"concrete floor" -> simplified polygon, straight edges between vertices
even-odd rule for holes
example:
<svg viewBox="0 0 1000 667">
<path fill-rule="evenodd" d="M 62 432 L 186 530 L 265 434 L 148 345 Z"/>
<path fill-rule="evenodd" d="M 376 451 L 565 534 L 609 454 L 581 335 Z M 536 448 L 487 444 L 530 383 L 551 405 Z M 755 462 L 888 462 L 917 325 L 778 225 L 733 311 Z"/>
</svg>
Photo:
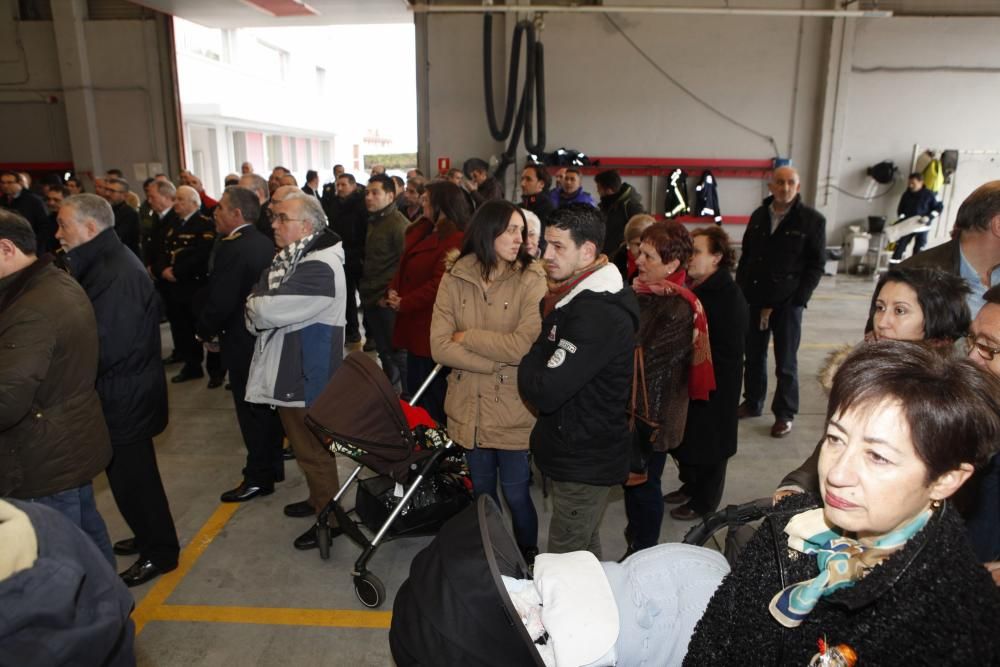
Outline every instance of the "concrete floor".
<svg viewBox="0 0 1000 667">
<path fill-rule="evenodd" d="M 392 665 L 387 636 L 392 598 L 407 575 L 410 560 L 431 538 L 415 538 L 386 543 L 371 561 L 370 568 L 385 583 L 390 600 L 378 611 L 367 610 L 355 599 L 349 571 L 360 550 L 345 537 L 335 540 L 329 561 L 321 561 L 317 551 L 301 552 L 292 548 L 292 540 L 310 526 L 310 520 L 285 518 L 281 507 L 307 497 L 304 479 L 294 461 L 286 464 L 286 478 L 273 495 L 238 505 L 221 505 L 219 493 L 239 483 L 244 452 L 229 391 L 205 388 L 205 380 L 170 386 L 170 426 L 156 441 L 160 467 L 184 552 L 178 570 L 135 590 L 138 664 L 148 666 L 317 664 L 326 665 Z M 739 503 L 770 494 L 779 479 L 807 456 L 818 439 L 825 411 L 825 395 L 813 378 L 830 349 L 860 340 L 872 287 L 871 281 L 841 276 L 824 279 L 806 312 L 800 355 L 801 410 L 791 435 L 781 441 L 770 438 L 771 415 L 741 422 L 739 452 L 730 462 L 724 503 Z M 608 509 L 601 533 L 606 558 L 616 558 L 624 551 L 622 494 L 616 493 Z M 114 504 L 104 476 L 95 481 L 98 503 L 114 541 L 130 535 Z M 550 509 L 537 486 L 533 491 L 540 518 L 540 546 L 544 547 Z M 666 516 L 661 541 L 679 541 L 691 524 L 676 522 Z M 676 469 L 670 465 L 664 474 L 664 492 L 677 488 Z M 346 479 L 351 462 L 341 460 L 341 479 Z M 125 569 L 134 558 L 119 558 L 119 570 Z M 170 367 L 168 377 L 180 368 Z"/>
</svg>

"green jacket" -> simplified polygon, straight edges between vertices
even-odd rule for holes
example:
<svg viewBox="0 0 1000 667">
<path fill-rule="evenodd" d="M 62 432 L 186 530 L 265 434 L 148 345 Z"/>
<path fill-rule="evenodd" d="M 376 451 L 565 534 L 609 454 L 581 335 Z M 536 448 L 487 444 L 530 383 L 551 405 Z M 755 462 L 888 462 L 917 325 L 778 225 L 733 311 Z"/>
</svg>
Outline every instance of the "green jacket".
<svg viewBox="0 0 1000 667">
<path fill-rule="evenodd" d="M 369 217 L 365 247 L 365 256 L 362 276 L 359 285 L 362 307 L 374 307 L 379 299 L 383 297 L 398 267 L 404 247 L 406 227 L 411 223 L 397 210 L 395 204 L 391 205 Z"/>
</svg>

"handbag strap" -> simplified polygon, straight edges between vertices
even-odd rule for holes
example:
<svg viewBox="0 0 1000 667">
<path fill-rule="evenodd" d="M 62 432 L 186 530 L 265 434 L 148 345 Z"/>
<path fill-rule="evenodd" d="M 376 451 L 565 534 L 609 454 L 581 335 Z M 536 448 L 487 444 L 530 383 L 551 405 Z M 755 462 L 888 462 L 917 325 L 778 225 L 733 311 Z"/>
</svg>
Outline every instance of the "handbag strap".
<svg viewBox="0 0 1000 667">
<path fill-rule="evenodd" d="M 644 353 L 642 345 L 638 345 L 634 348 L 633 363 L 633 380 L 629 413 L 630 417 L 629 422 L 629 427 L 630 431 L 635 431 L 635 420 L 637 416 L 637 403 L 639 387 L 642 389 L 643 411 L 642 415 L 639 419 L 652 426 L 657 426 L 649 417 L 648 387 L 646 387 L 644 365 Z"/>
</svg>

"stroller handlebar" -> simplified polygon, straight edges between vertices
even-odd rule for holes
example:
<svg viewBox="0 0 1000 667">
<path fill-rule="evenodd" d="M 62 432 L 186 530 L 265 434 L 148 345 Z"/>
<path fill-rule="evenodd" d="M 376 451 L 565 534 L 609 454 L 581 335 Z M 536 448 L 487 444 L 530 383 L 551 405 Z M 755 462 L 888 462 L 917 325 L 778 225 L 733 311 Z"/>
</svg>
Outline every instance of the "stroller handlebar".
<svg viewBox="0 0 1000 667">
<path fill-rule="evenodd" d="M 701 522 L 692 527 L 684 536 L 683 542 L 690 545 L 703 546 L 710 536 L 726 525 L 743 524 L 759 519 L 766 515 L 772 507 L 772 501 L 771 497 L 766 497 L 747 502 L 739 505 L 729 505 L 723 509 L 704 517 Z"/>
<path fill-rule="evenodd" d="M 427 377 L 410 399 L 409 403 L 414 406 L 419 400 L 422 395 L 443 368 L 442 364 L 438 363 L 435 366 Z"/>
</svg>

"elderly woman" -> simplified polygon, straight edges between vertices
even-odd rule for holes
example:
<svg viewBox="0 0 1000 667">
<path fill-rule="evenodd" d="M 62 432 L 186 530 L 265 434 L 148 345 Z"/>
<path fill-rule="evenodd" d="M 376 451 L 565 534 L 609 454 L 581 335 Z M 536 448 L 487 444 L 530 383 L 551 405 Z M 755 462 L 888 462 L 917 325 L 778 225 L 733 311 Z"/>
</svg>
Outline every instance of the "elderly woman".
<svg viewBox="0 0 1000 667">
<path fill-rule="evenodd" d="M 397 312 L 392 341 L 393 348 L 407 350 L 406 392 L 412 396 L 434 368 L 429 339 L 433 308 L 439 285 L 445 270 L 445 256 L 461 247 L 464 230 L 471 215 L 471 206 L 461 188 L 446 180 L 428 184 L 420 196 L 423 216 L 407 228 L 404 246 L 398 269 L 388 287 L 386 304 Z M 444 400 L 447 387 L 444 375 L 434 380 L 421 400 L 421 404 L 439 424 L 445 421 Z"/>
<path fill-rule="evenodd" d="M 643 232 L 656 221 L 653 216 L 646 214 L 638 214 L 629 219 L 624 229 L 624 242 L 615 253 L 611 260 L 619 270 L 626 284 L 630 284 L 637 272 L 635 260 L 639 253 L 640 238 Z"/>
<path fill-rule="evenodd" d="M 690 286 L 704 308 L 709 325 L 711 357 L 715 376 L 716 389 L 707 401 L 690 401 L 683 443 L 671 453 L 678 463 L 682 487 L 664 496 L 665 503 L 678 505 L 669 512 L 675 520 L 691 520 L 716 510 L 722 497 L 728 459 L 736 453 L 738 436 L 737 410 L 742 385 L 744 344 L 748 319 L 748 307 L 746 301 L 731 275 L 735 262 L 728 235 L 717 225 L 692 231 L 693 253 L 687 267 Z"/>
<path fill-rule="evenodd" d="M 838 370 L 829 399 L 825 434 L 819 461 L 819 495 L 796 495 L 780 504 L 749 543 L 735 567 L 715 593 L 690 642 L 685 664 L 807 665 L 820 652 L 838 652 L 868 665 L 983 665 L 1000 663 L 1000 594 L 973 555 L 960 520 L 949 500 L 989 456 L 1000 435 L 1000 382 L 968 361 L 945 358 L 922 345 L 885 340 L 858 348 Z"/>
<path fill-rule="evenodd" d="M 965 336 L 970 327 L 970 314 L 965 300 L 970 288 L 962 278 L 933 268 L 902 269 L 897 267 L 883 275 L 876 287 L 870 308 L 868 340 L 890 340 L 919 341 L 946 354 L 950 353 L 954 344 Z M 776 501 L 792 493 L 807 491 L 815 492 L 818 488 L 817 465 L 822 443 L 820 442 L 808 459 L 782 480 L 774 496 Z M 846 354 L 846 350 L 832 354 L 820 376 L 820 383 L 829 391 L 833 376 Z"/>
<path fill-rule="evenodd" d="M 525 246 L 525 250 L 529 257 L 536 259 L 541 258 L 542 230 L 541 222 L 536 214 L 529 210 L 522 208 L 521 212 L 525 219 L 527 228 Z"/>
<path fill-rule="evenodd" d="M 489 494 L 499 504 L 497 489 L 498 478 L 509 507 L 516 541 L 529 563 L 537 552 L 537 514 L 529 493 L 530 471 L 529 438 L 535 419 L 521 399 L 517 382 L 518 365 L 541 331 L 540 302 L 547 289 L 544 271 L 525 251 L 526 223 L 522 210 L 507 201 L 495 200 L 484 203 L 476 212 L 465 235 L 461 253 L 441 280 L 431 323 L 430 345 L 434 360 L 451 368 L 445 404 L 450 437 L 465 449 L 475 495 Z"/>
<path fill-rule="evenodd" d="M 640 306 L 640 323 L 635 354 L 635 372 L 630 415 L 634 438 L 631 476 L 625 487 L 625 506 L 628 523 L 625 532 L 629 553 L 658 544 L 664 509 L 661 486 L 661 477 L 668 452 L 679 445 L 684 432 L 689 400 L 707 400 L 715 385 L 710 354 L 706 316 L 697 297 L 685 287 L 687 265 L 692 253 L 692 239 L 684 226 L 674 220 L 650 225 L 642 234 L 636 263 L 638 274 L 633 284 Z"/>
</svg>

